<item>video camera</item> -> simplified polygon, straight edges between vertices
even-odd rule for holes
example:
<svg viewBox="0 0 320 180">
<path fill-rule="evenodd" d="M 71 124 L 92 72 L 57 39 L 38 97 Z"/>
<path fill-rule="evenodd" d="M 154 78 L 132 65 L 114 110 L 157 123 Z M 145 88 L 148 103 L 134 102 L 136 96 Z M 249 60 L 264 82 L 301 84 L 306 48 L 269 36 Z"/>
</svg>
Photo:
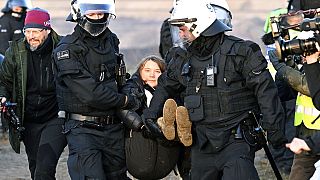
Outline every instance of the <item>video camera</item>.
<svg viewBox="0 0 320 180">
<path fill-rule="evenodd" d="M 277 17 L 270 17 L 272 31 L 272 35 L 275 40 L 275 44 L 278 57 L 282 60 L 285 61 L 292 59 L 296 62 L 301 64 L 302 56 L 306 56 L 314 53 L 320 50 L 320 8 L 316 9 L 312 9 L 304 11 L 299 11 L 292 13 L 284 14 Z M 306 39 L 294 39 L 290 40 L 289 29 L 300 31 L 310 31 L 313 33 L 313 37 L 310 37 Z M 304 18 L 305 16 L 312 17 L 314 18 Z"/>
</svg>

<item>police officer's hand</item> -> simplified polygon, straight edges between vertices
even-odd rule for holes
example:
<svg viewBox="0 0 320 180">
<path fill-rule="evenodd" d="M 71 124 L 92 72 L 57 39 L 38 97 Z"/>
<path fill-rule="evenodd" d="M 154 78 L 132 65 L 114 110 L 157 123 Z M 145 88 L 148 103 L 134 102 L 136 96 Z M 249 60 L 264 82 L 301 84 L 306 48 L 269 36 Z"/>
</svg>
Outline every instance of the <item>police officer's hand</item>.
<svg viewBox="0 0 320 180">
<path fill-rule="evenodd" d="M 285 145 L 288 141 L 286 137 L 285 136 L 282 131 L 278 130 L 271 130 L 267 132 L 267 136 L 268 142 L 274 147 L 272 148 L 278 149 L 285 146 Z"/>
<path fill-rule="evenodd" d="M 135 110 L 139 109 L 141 102 L 137 99 L 138 98 L 132 95 L 127 95 L 126 98 L 125 107 L 124 105 L 123 109 L 133 110 L 131 111 L 137 111 Z"/>
<path fill-rule="evenodd" d="M 281 62 L 279 62 L 279 59 L 277 55 L 276 50 L 270 50 L 269 52 L 268 50 L 268 55 L 271 62 L 273 66 L 276 71 L 280 70 L 282 67 L 286 66 L 285 63 Z"/>
<path fill-rule="evenodd" d="M 143 124 L 142 119 L 136 112 L 129 110 L 124 110 L 122 109 L 117 112 L 118 116 L 122 121 L 123 123 L 126 127 L 135 131 L 139 131 L 142 130 Z"/>
<path fill-rule="evenodd" d="M 143 134 L 145 137 L 148 136 L 148 138 L 162 138 L 165 136 L 162 133 L 162 132 L 159 127 L 155 122 L 154 120 L 150 119 L 144 119 L 143 121 L 144 125 L 143 130 L 144 131 Z"/>
</svg>

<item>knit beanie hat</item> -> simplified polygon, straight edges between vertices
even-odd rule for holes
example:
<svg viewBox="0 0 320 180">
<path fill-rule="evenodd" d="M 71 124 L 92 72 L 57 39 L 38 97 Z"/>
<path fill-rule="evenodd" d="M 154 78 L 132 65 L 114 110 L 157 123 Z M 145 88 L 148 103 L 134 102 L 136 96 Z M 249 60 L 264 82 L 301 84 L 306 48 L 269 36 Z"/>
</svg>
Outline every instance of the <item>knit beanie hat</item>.
<svg viewBox="0 0 320 180">
<path fill-rule="evenodd" d="M 46 10 L 38 8 L 35 8 L 28 11 L 27 12 L 24 25 L 24 28 L 38 28 L 51 29 L 50 19 L 50 15 L 49 14 Z"/>
</svg>

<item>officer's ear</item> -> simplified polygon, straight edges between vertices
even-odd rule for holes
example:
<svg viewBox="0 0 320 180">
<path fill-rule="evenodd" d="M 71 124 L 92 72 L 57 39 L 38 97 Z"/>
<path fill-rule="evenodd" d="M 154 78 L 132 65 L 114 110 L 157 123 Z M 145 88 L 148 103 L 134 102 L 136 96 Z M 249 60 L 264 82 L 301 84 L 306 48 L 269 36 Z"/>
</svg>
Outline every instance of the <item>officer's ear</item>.
<svg viewBox="0 0 320 180">
<path fill-rule="evenodd" d="M 47 31 L 48 36 L 51 32 L 50 28 L 48 31 L 47 29 Z"/>
</svg>

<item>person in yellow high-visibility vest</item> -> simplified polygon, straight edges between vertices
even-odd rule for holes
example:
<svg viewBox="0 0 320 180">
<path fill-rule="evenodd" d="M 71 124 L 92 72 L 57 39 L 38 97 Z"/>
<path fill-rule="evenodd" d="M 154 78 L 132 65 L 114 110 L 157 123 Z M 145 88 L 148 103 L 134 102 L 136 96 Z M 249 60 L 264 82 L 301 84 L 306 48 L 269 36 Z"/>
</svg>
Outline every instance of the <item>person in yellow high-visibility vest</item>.
<svg viewBox="0 0 320 180">
<path fill-rule="evenodd" d="M 310 97 L 310 94 L 305 74 L 304 74 L 297 70 L 290 67 L 279 61 L 275 51 L 269 51 L 269 57 L 272 64 L 277 71 L 278 76 L 290 84 L 293 88 L 299 92 L 296 103 L 295 117 L 294 124 L 297 128 L 297 138 L 294 138 L 292 142 L 286 146 L 296 153 L 292 167 L 289 179 L 293 180 L 297 179 L 298 180 L 310 179 L 313 174 L 315 170 L 314 164 L 320 159 L 320 147 L 318 152 L 316 146 L 320 146 L 314 143 L 314 139 L 310 137 L 318 136 L 320 128 L 320 121 L 314 120 L 319 116 L 320 112 L 315 108 Z M 311 55 L 306 57 L 306 59 L 314 59 L 316 55 Z M 300 153 L 303 151 L 307 151 L 310 153 Z"/>
<path fill-rule="evenodd" d="M 268 61 L 268 68 L 275 81 L 278 90 L 278 94 L 280 98 L 282 107 L 283 107 L 285 114 L 285 118 L 280 122 L 280 126 L 282 130 L 285 134 L 286 138 L 290 141 L 295 137 L 296 133 L 296 128 L 293 124 L 295 111 L 295 104 L 297 95 L 297 91 L 294 90 L 288 83 L 281 79 L 276 76 L 276 70 L 272 66 L 269 60 L 268 54 L 267 53 L 268 51 L 276 49 L 275 41 L 273 37 L 273 30 L 271 26 L 271 20 L 272 18 L 287 14 L 291 7 L 287 0 L 282 0 L 282 7 L 289 6 L 285 8 L 278 8 L 271 11 L 267 16 L 265 21 L 264 30 L 265 34 L 262 36 L 262 40 L 266 46 L 266 56 L 265 56 Z M 280 172 L 284 175 L 289 176 L 293 162 L 294 157 L 294 153 L 285 147 L 280 147 L 282 148 L 275 149 L 271 146 L 269 146 L 271 152 L 277 166 Z M 288 36 L 283 37 L 286 39 L 289 38 L 295 38 L 301 32 L 293 29 L 289 29 Z"/>
</svg>

